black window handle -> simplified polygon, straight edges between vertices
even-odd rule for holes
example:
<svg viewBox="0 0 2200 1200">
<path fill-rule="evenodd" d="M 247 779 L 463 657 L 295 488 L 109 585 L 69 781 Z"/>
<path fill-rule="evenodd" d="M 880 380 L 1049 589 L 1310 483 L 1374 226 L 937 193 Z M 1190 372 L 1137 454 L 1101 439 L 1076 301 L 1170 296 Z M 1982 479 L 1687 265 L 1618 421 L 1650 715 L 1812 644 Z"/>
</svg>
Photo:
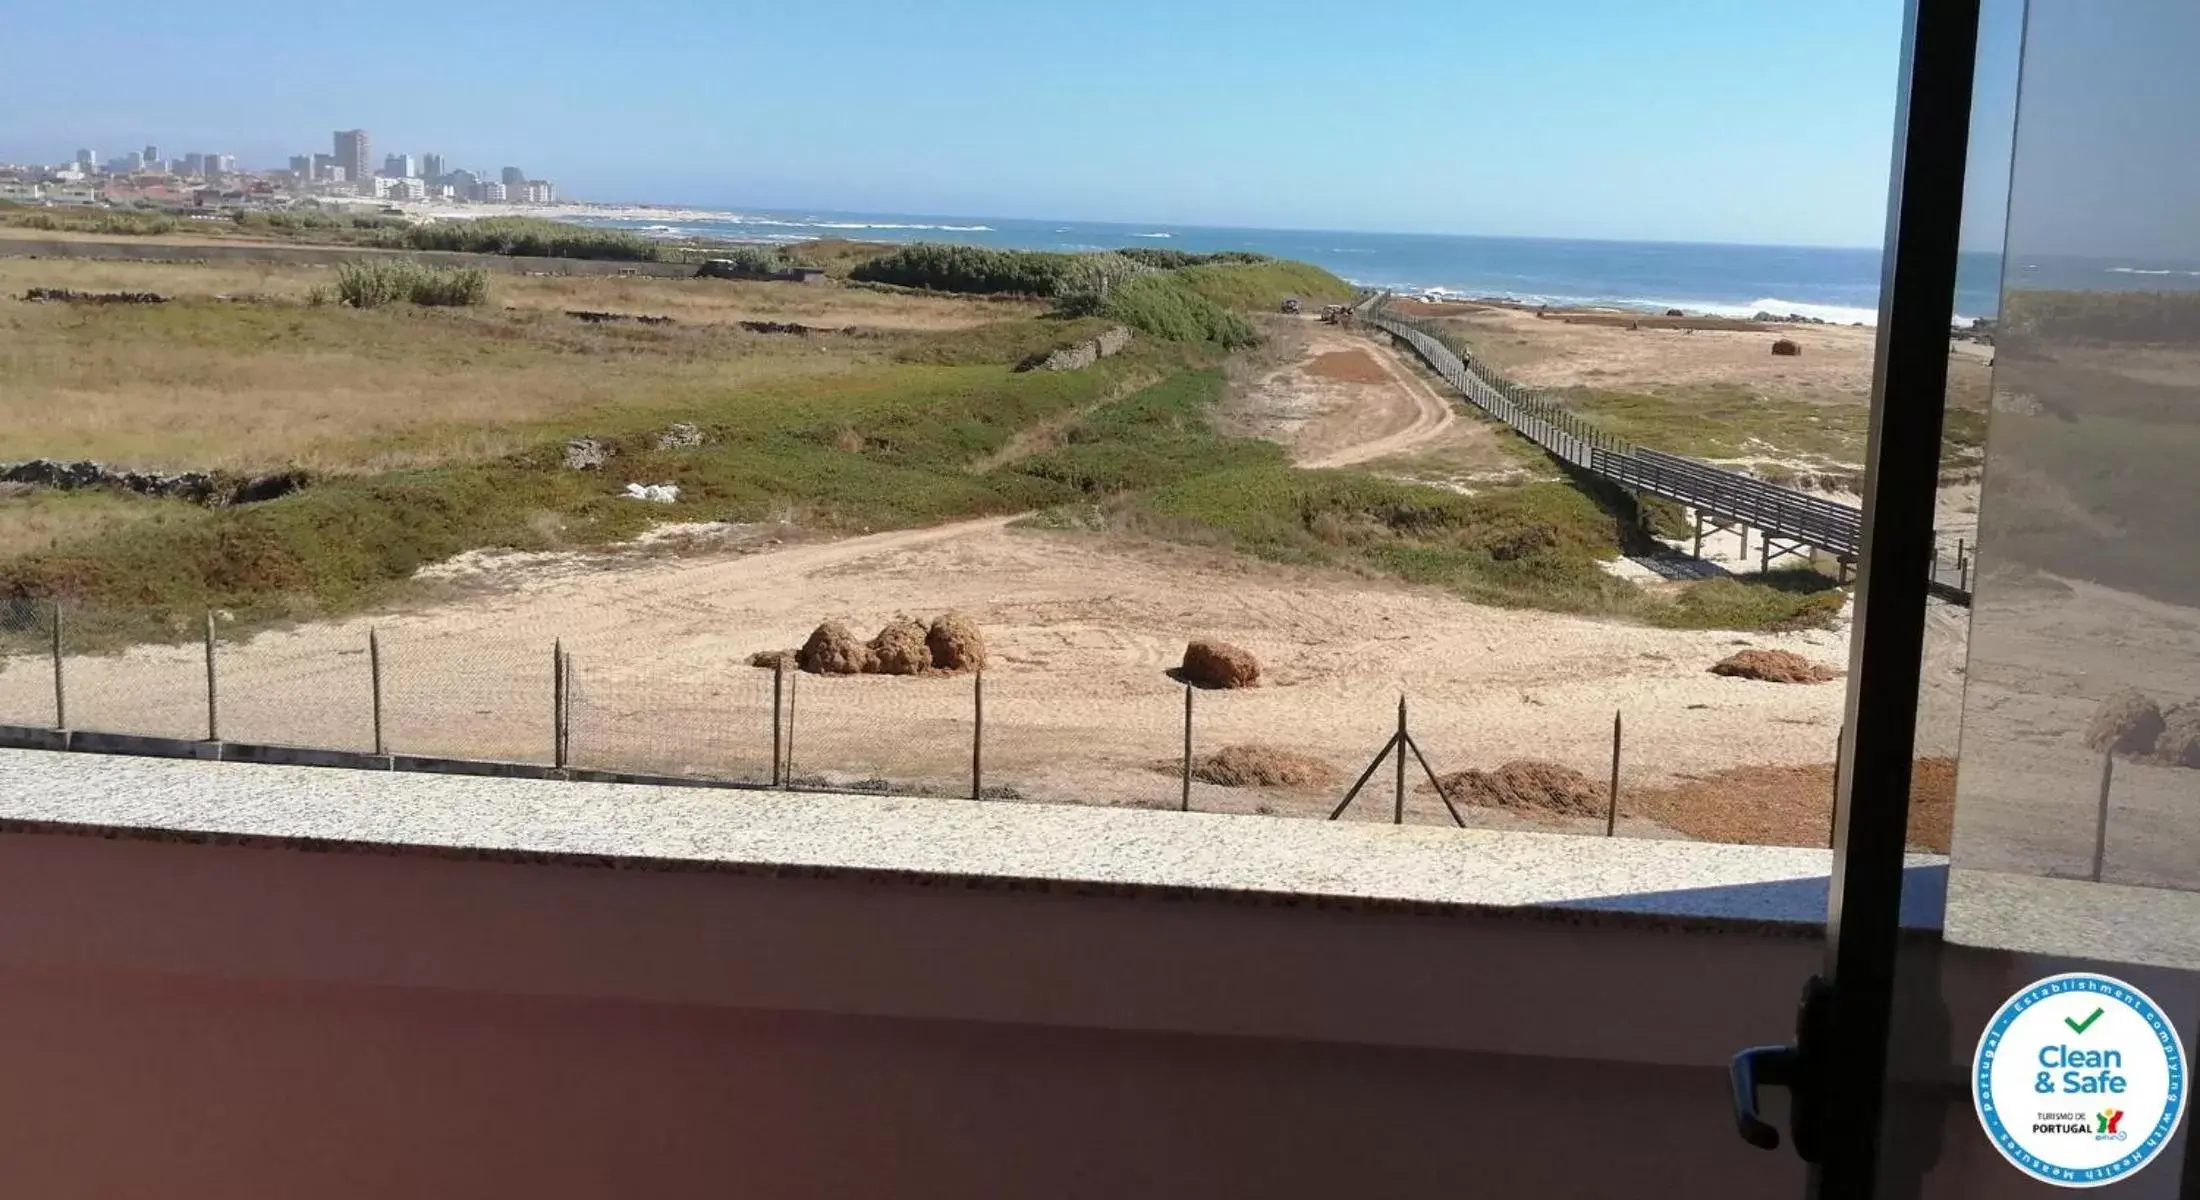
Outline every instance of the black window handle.
<svg viewBox="0 0 2200 1200">
<path fill-rule="evenodd" d="M 1807 981 L 1798 1007 L 1796 1044 L 1751 1047 L 1736 1054 L 1730 1062 L 1731 1099 L 1737 1131 L 1744 1141 L 1761 1150 L 1775 1150 L 1781 1143 L 1780 1131 L 1760 1116 L 1759 1091 L 1766 1087 L 1783 1087 L 1791 1092 L 1789 1135 L 1798 1156 L 1815 1164 L 1821 1139 L 1818 1127 L 1824 1103 L 1822 1095 L 1822 1058 L 1827 1044 L 1833 994 L 1832 985 L 1819 976 Z"/>
<path fill-rule="evenodd" d="M 1760 1117 L 1758 1095 L 1759 1086 L 1791 1087 L 1795 1080 L 1795 1069 L 1800 1053 L 1795 1046 L 1754 1046 L 1737 1053 L 1730 1063 L 1733 1111 L 1738 1132 L 1744 1141 L 1762 1150 L 1775 1150 L 1781 1142 L 1779 1131 Z"/>
</svg>

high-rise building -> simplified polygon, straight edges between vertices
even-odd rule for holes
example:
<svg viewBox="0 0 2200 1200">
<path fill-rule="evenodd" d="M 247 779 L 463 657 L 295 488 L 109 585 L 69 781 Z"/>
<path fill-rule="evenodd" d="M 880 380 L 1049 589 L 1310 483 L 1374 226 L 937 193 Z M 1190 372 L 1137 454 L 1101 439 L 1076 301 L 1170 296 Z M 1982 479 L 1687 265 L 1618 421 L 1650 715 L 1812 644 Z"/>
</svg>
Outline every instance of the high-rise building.
<svg viewBox="0 0 2200 1200">
<path fill-rule="evenodd" d="M 357 129 L 337 132 L 333 135 L 335 165 L 344 168 L 347 179 L 352 182 L 364 193 L 371 194 L 370 138 L 367 131 Z"/>
<path fill-rule="evenodd" d="M 100 162 L 95 151 L 90 149 L 80 148 L 76 153 L 75 160 L 78 167 L 83 171 L 90 172 L 97 170 Z"/>
<path fill-rule="evenodd" d="M 300 180 L 310 180 L 314 174 L 314 158 L 310 155 L 292 155 L 289 160 L 289 171 Z"/>
<path fill-rule="evenodd" d="M 501 182 L 483 180 L 473 190 L 473 198 L 482 202 L 504 202 L 507 198 L 507 187 Z"/>
<path fill-rule="evenodd" d="M 554 203 L 556 198 L 554 184 L 545 180 L 529 180 L 524 183 L 523 192 L 525 201 L 532 204 L 547 204 Z"/>
<path fill-rule="evenodd" d="M 446 164 L 443 156 L 439 154 L 427 154 L 422 156 L 420 175 L 427 181 L 432 183 L 442 178 L 446 172 Z"/>
<path fill-rule="evenodd" d="M 142 154 L 143 162 L 149 167 L 157 166 L 161 161 L 157 146 L 149 143 L 144 148 Z"/>
<path fill-rule="evenodd" d="M 338 166 L 335 156 L 330 154 L 314 154 L 311 161 L 311 178 L 318 180 L 324 180 L 330 178 L 329 171 Z"/>
<path fill-rule="evenodd" d="M 512 166 L 504 166 L 500 173 L 500 182 L 507 187 L 523 187 L 527 179 L 526 173 L 522 169 Z"/>
<path fill-rule="evenodd" d="M 187 153 L 182 160 L 182 174 L 197 176 L 204 174 L 206 168 L 205 155 L 201 153 Z"/>
<path fill-rule="evenodd" d="M 382 173 L 386 177 L 399 179 L 417 177 L 419 173 L 418 159 L 414 155 L 404 154 L 392 154 L 386 156 Z"/>
<path fill-rule="evenodd" d="M 235 156 L 223 154 L 211 154 L 205 156 L 206 169 L 209 174 L 234 174 L 237 168 Z"/>
</svg>

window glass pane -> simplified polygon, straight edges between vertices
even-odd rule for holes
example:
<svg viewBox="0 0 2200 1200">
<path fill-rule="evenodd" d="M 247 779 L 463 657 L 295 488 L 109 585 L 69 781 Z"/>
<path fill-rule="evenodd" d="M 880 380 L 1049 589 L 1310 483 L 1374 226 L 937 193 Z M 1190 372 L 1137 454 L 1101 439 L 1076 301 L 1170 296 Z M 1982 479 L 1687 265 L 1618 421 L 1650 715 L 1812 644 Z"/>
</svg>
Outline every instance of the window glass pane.
<svg viewBox="0 0 2200 1200">
<path fill-rule="evenodd" d="M 2184 63 L 2200 41 L 2200 13 L 2170 2 L 2109 6 L 2037 0 L 2032 5 L 2009 208 L 2005 288 L 1996 339 L 1991 451 L 1979 513 L 1979 576 L 1969 655 L 1954 860 L 1958 869 L 2184 890 L 2200 890 L 2200 556 L 2192 551 L 2200 511 L 2200 218 L 2200 169 L 2190 155 L 2160 152 L 2200 114 L 2200 90 Z"/>
</svg>

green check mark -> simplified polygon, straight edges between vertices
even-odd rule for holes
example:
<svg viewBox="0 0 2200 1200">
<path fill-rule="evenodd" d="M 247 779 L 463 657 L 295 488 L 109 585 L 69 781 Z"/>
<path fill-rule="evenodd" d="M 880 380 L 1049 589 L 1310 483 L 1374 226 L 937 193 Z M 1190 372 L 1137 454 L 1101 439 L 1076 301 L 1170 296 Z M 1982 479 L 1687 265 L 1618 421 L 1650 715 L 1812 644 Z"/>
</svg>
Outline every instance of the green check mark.
<svg viewBox="0 0 2200 1200">
<path fill-rule="evenodd" d="M 2081 1022 L 2073 1020 L 2067 1017 L 2063 1018 L 2065 1024 L 2078 1034 L 2082 1034 L 2096 1022 L 2104 1013 L 2105 1009 L 2098 1007 L 2090 1015 Z"/>
</svg>

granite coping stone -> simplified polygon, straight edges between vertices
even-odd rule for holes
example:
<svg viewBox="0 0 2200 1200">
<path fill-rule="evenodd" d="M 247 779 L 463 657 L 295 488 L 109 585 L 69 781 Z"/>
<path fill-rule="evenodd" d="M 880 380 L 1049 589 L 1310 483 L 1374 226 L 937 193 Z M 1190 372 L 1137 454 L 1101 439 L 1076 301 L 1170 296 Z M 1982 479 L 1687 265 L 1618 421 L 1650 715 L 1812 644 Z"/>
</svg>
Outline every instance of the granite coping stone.
<svg viewBox="0 0 2200 1200">
<path fill-rule="evenodd" d="M 1768 847 L 1082 806 L 864 795 L 717 790 L 0 750 L 0 834 L 64 834 L 651 869 L 853 878 L 944 885 L 1442 913 L 1500 913 L 1581 922 L 1654 924 L 1815 937 L 1821 935 L 1831 853 L 1822 849 Z M 1946 859 L 1919 855 L 1906 869 L 1905 927 L 1937 931 Z"/>
</svg>

